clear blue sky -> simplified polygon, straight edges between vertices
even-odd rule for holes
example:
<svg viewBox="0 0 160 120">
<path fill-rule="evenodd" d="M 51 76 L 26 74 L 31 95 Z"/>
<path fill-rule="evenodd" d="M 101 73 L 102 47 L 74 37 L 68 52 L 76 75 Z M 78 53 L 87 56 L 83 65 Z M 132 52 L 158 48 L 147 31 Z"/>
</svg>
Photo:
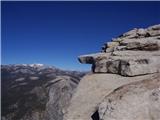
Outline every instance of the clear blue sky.
<svg viewBox="0 0 160 120">
<path fill-rule="evenodd" d="M 145 27 L 156 24 L 160 23 L 160 2 L 94 2 L 53 2 L 23 2 L 2 2 L 2 41 L 2 64 L 10 64 L 33 63 L 41 63 L 55 66 L 66 69 L 86 70 L 90 70 L 90 65 L 85 65 L 78 63 L 77 56 L 84 54 L 99 52 L 103 43 L 110 40 L 124 32 L 136 27 Z"/>
</svg>

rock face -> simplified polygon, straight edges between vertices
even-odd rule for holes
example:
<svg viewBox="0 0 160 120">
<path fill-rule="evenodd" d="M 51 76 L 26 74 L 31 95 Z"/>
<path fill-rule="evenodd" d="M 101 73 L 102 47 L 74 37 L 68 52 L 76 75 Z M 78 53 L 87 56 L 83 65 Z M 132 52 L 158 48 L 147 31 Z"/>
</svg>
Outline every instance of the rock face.
<svg viewBox="0 0 160 120">
<path fill-rule="evenodd" d="M 160 25 L 155 25 L 145 29 L 139 28 L 141 29 L 134 29 L 121 35 L 120 37 L 114 39 L 110 42 L 106 43 L 102 48 L 102 53 L 93 54 L 80 56 L 78 60 L 82 63 L 92 64 L 92 71 L 95 73 L 114 73 L 119 74 L 125 76 L 132 76 L 141 75 L 159 72 L 160 70 L 160 62 L 158 62 L 160 58 Z"/>
<path fill-rule="evenodd" d="M 136 82 L 119 87 L 121 88 L 116 89 L 104 98 L 100 105 L 98 109 L 99 117 L 100 120 L 145 120 L 159 120 L 160 118 L 160 93 L 160 76 L 155 76 L 154 78 L 150 79 L 148 79 Z"/>
<path fill-rule="evenodd" d="M 157 75 L 153 74 L 141 76 L 129 77 L 125 77 L 115 74 L 99 74 L 95 73 L 95 74 L 88 75 L 83 78 L 80 82 L 77 88 L 76 92 L 73 96 L 71 100 L 70 104 L 65 116 L 65 120 L 92 120 L 92 118 L 91 116 L 95 113 L 93 112 L 97 111 L 100 104 L 105 98 L 108 94 L 112 93 L 113 91 L 121 86 L 134 82 L 140 81 L 150 78 L 148 79 L 152 79 Z M 97 120 L 99 119 L 94 119 Z M 107 120 L 109 119 L 104 119 Z"/>
<path fill-rule="evenodd" d="M 78 58 L 81 63 L 92 64 L 92 71 L 93 73 L 84 77 L 79 84 L 79 85 L 71 100 L 68 108 L 65 113 L 64 120 L 160 120 L 160 63 L 160 25 L 155 25 L 144 29 L 142 28 L 138 29 L 136 28 L 132 30 L 121 35 L 117 38 L 112 39 L 112 42 L 105 43 L 102 48 L 102 52 L 93 54 L 79 56 Z"/>
<path fill-rule="evenodd" d="M 24 64 L 26 65 L 3 65 L 1 66 L 1 70 L 2 80 L 1 78 L 2 86 L 2 100 L 1 98 L 2 106 L 2 120 L 63 120 L 63 115 L 74 92 L 80 80 L 84 75 L 85 73 L 81 72 L 71 71 L 66 71 L 58 69 L 54 67 L 47 66 L 41 65 L 28 65 Z"/>
</svg>

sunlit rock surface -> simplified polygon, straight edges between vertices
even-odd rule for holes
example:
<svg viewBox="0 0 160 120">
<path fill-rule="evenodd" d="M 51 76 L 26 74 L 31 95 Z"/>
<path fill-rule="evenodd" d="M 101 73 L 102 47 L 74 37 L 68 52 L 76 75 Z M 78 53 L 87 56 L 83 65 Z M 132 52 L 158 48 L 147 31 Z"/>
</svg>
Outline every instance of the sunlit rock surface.
<svg viewBox="0 0 160 120">
<path fill-rule="evenodd" d="M 69 106 L 64 116 L 64 120 L 160 120 L 160 62 L 160 25 L 156 25 L 146 28 L 135 28 L 123 34 L 116 38 L 113 38 L 111 42 L 108 42 L 103 45 L 101 52 L 95 54 L 83 55 L 78 57 L 80 62 L 86 64 L 92 64 L 92 73 L 85 76 L 81 81 L 69 104 Z"/>
</svg>

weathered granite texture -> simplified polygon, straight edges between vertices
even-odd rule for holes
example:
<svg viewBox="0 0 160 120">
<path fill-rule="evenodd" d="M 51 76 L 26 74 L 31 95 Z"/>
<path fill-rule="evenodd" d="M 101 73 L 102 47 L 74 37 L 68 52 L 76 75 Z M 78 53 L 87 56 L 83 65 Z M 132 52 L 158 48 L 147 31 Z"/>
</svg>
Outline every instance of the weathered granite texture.
<svg viewBox="0 0 160 120">
<path fill-rule="evenodd" d="M 105 117 L 102 115 L 106 112 L 103 110 L 101 110 L 101 107 L 104 102 L 107 102 L 107 95 L 112 94 L 114 94 L 114 91 L 119 89 L 119 87 L 129 84 L 135 84 L 136 82 L 144 80 L 152 80 L 157 76 L 157 72 L 156 74 L 152 74 L 140 76 L 130 77 L 125 77 L 120 75 L 114 74 L 107 74 L 101 73 L 103 74 L 93 73 L 95 74 L 86 75 L 80 82 L 75 93 L 74 94 L 72 98 L 68 109 L 65 114 L 64 119 L 65 120 L 100 120 L 98 119 L 92 118 L 92 115 L 97 111 L 99 112 L 99 116 L 103 116 L 101 118 Z M 157 85 L 155 82 L 155 89 L 158 89 L 158 85 L 160 87 L 159 82 Z M 118 119 L 121 120 L 131 120 L 129 119 Z M 140 94 L 136 96 L 138 97 L 142 96 Z M 158 104 L 157 105 L 160 109 L 160 105 Z M 103 109 L 107 109 L 107 106 L 103 106 L 106 107 Z M 112 120 L 110 119 L 102 119 L 105 120 Z M 135 86 L 132 88 L 136 88 L 136 84 Z M 137 93 L 138 91 L 139 87 L 138 89 L 137 87 Z M 127 111 L 127 108 L 125 108 L 126 110 L 125 112 Z M 149 87 L 150 87 L 149 83 L 148 86 Z M 121 93 L 122 95 L 123 97 L 123 93 Z M 132 104 L 130 103 L 128 102 L 128 104 Z M 137 101 L 137 105 L 139 104 Z M 145 120 L 147 119 L 143 119 L 141 120 Z M 130 87 L 132 85 L 128 86 Z M 132 92 L 131 89 L 130 92 Z M 152 88 L 153 90 L 153 85 Z M 146 90 L 145 88 L 144 91 Z M 125 91 L 124 94 L 125 96 Z M 133 102 L 135 101 L 130 101 Z M 135 103 L 136 105 L 136 100 Z"/>
<path fill-rule="evenodd" d="M 82 63 L 92 64 L 92 71 L 95 73 L 114 73 L 119 74 L 125 76 L 134 76 L 148 74 L 152 73 L 156 73 L 160 71 L 160 64 L 159 60 L 160 56 L 160 25 L 154 25 L 156 26 L 152 26 L 145 29 L 139 28 L 141 29 L 134 29 L 121 35 L 117 38 L 112 39 L 112 42 L 108 42 L 104 44 L 102 48 L 102 52 L 100 53 L 79 56 L 79 61 Z"/>
<path fill-rule="evenodd" d="M 147 79 L 140 81 L 128 84 L 127 84 L 116 89 L 104 98 L 102 102 L 100 104 L 98 108 L 99 118 L 101 120 L 159 120 L 160 118 L 160 76 L 155 76 L 155 77 L 151 79 Z"/>
<path fill-rule="evenodd" d="M 93 54 L 79 56 L 79 62 L 87 64 L 92 64 L 92 73 L 85 76 L 80 82 L 77 89 L 72 98 L 69 104 L 69 106 L 64 115 L 64 120 L 160 120 L 160 56 L 160 25 L 155 25 L 142 30 L 142 28 L 138 29 L 136 28 L 119 36 L 118 38 L 112 39 L 112 42 L 105 43 L 102 48 L 102 52 Z"/>
</svg>

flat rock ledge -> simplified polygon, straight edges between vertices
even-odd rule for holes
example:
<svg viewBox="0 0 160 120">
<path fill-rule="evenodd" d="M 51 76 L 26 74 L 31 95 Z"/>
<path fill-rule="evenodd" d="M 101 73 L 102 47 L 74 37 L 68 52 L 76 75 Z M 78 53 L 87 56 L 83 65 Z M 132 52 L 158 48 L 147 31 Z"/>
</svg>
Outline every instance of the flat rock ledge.
<svg viewBox="0 0 160 120">
<path fill-rule="evenodd" d="M 160 25 L 156 25 L 143 29 L 142 28 L 138 29 L 136 28 L 119 36 L 119 37 L 112 39 L 112 42 L 108 42 L 103 45 L 101 52 L 93 54 L 79 56 L 78 58 L 81 63 L 92 64 L 92 72 L 84 77 L 80 82 L 69 104 L 69 106 L 64 113 L 64 120 L 160 120 L 160 56 Z"/>
<path fill-rule="evenodd" d="M 138 29 L 136 28 L 125 33 L 116 38 L 112 39 L 112 42 L 108 42 L 103 45 L 102 47 L 102 51 L 98 53 L 94 54 L 84 55 L 78 57 L 79 61 L 82 63 L 88 64 L 92 64 L 92 69 L 93 73 L 111 73 L 118 74 L 124 76 L 135 76 L 149 74 L 156 73 L 160 72 L 160 23 L 159 25 L 155 25 L 147 28 L 146 29 L 140 28 Z"/>
</svg>

